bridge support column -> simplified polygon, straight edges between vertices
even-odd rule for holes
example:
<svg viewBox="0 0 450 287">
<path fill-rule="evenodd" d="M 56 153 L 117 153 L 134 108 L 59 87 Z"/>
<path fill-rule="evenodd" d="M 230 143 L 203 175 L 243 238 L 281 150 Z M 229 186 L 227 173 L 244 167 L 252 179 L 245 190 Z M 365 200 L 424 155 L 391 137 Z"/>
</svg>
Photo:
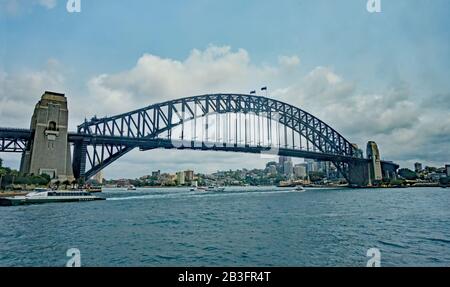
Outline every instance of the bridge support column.
<svg viewBox="0 0 450 287">
<path fill-rule="evenodd" d="M 57 179 L 61 181 L 67 180 L 71 181 L 74 179 L 71 164 L 71 160 L 70 147 L 68 141 L 68 115 L 67 100 L 64 94 L 60 94 L 51 92 L 45 92 L 35 107 L 31 122 L 32 137 L 26 151 L 23 153 L 21 163 L 21 173 L 38 175 L 43 174 L 47 174 L 53 179 Z"/>
<path fill-rule="evenodd" d="M 354 186 L 363 187 L 372 185 L 372 181 L 370 175 L 370 163 L 365 161 L 355 161 L 349 163 L 348 172 L 348 178 L 349 184 Z"/>
<path fill-rule="evenodd" d="M 87 144 L 84 140 L 79 142 L 74 143 L 73 158 L 73 164 L 72 164 L 74 175 L 76 179 L 85 179 L 86 164 L 87 154 Z"/>
</svg>

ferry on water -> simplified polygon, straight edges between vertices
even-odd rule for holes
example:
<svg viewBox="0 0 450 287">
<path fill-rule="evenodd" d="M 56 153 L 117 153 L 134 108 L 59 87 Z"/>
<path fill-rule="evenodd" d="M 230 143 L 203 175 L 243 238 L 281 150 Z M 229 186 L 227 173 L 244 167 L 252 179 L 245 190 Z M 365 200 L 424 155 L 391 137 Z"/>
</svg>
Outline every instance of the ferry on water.
<svg viewBox="0 0 450 287">
<path fill-rule="evenodd" d="M 85 201 L 106 200 L 103 198 L 91 195 L 89 192 L 83 191 L 57 191 L 41 189 L 38 189 L 34 191 L 23 196 L 8 197 L 4 198 L 0 198 L 0 206 L 12 206 L 21 205 L 36 204 L 58 202 L 74 202 Z"/>
</svg>

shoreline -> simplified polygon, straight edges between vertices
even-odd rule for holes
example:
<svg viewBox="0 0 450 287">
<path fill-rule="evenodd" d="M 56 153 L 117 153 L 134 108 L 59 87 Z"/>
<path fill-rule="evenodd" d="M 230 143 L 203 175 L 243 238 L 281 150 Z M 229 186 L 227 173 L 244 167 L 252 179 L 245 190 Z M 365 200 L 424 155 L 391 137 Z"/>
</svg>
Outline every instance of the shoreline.
<svg viewBox="0 0 450 287">
<path fill-rule="evenodd" d="M 311 186 L 305 185 L 302 187 L 309 188 L 330 188 L 337 189 L 335 188 L 352 189 L 393 189 L 416 188 L 450 188 L 450 186 L 446 187 L 441 186 L 437 184 L 432 184 L 428 185 L 423 185 L 401 186 L 382 186 L 360 187 L 344 186 L 322 185 L 315 185 Z M 149 188 L 158 189 L 163 189 L 188 188 L 192 188 L 189 186 L 144 186 L 135 188 L 139 189 L 151 189 Z M 290 186 L 283 187 L 283 186 L 268 185 L 250 186 L 236 186 L 233 185 L 229 186 L 222 186 L 228 188 L 239 188 L 264 187 L 287 188 L 295 188 Z M 101 187 L 108 189 L 121 189 L 126 190 L 128 187 Z"/>
<path fill-rule="evenodd" d="M 341 186 L 322 186 L 318 185 L 314 186 L 306 186 L 306 188 L 327 188 L 334 189 L 338 188 L 347 189 L 397 189 L 420 188 L 450 188 L 450 186 L 444 187 L 446 186 L 441 186 L 433 184 L 433 185 L 406 186 L 395 186 L 387 187 L 389 186 L 375 187 L 363 187 Z M 0 191 L 0 198 L 19 196 L 24 196 L 31 191 Z M 139 189 L 150 189 L 152 188 L 157 189 L 168 188 L 166 189 L 185 188 L 191 188 L 188 186 L 144 186 L 142 187 L 136 187 Z M 281 187 L 268 185 L 266 186 L 223 186 L 226 188 L 237 188 L 260 187 L 268 187 L 281 188 L 281 189 L 290 187 Z M 125 187 L 102 187 L 102 189 L 116 189 L 130 191 Z"/>
</svg>

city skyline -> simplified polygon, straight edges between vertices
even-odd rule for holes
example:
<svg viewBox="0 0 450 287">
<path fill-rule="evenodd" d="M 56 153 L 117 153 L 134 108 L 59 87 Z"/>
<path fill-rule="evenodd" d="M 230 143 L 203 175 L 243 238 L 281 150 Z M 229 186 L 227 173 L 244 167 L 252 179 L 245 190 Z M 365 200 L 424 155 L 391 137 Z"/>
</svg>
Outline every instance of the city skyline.
<svg viewBox="0 0 450 287">
<path fill-rule="evenodd" d="M 415 162 L 442 167 L 450 156 L 448 148 L 450 87 L 448 81 L 449 50 L 446 11 L 450 10 L 448 1 L 438 1 L 430 8 L 426 1 L 384 3 L 383 12 L 375 15 L 367 13 L 364 1 L 351 1 L 344 3 L 287 1 L 279 6 L 265 1 L 249 2 L 236 11 L 234 2 L 220 3 L 191 2 L 188 6 L 162 3 L 134 2 L 127 11 L 121 12 L 117 1 L 95 3 L 83 1 L 83 11 L 76 15 L 68 14 L 63 1 L 4 1 L 0 6 L 2 42 L 0 49 L 0 126 L 28 127 L 34 104 L 45 89 L 66 93 L 71 108 L 69 116 L 71 131 L 87 117 L 111 115 L 165 100 L 214 92 L 248 92 L 267 85 L 269 97 L 293 103 L 324 120 L 362 148 L 368 140 L 375 140 L 380 147 L 381 156 L 412 169 Z M 133 152 L 105 170 L 106 177 L 130 177 L 156 169 L 177 170 L 191 167 L 206 172 L 221 169 L 262 167 L 266 161 L 257 155 L 188 152 L 162 151 Z M 224 11 L 234 11 L 234 23 L 214 22 L 213 18 Z M 18 167 L 20 156 L 4 155 L 5 164 Z M 155 17 L 137 17 L 141 22 L 129 21 L 134 13 L 149 13 Z M 120 42 L 124 31 L 135 31 L 127 36 L 127 43 Z M 44 43 L 52 43 L 46 50 L 39 47 Z M 24 48 L 33 49 L 34 53 L 26 53 Z M 158 17 L 157 12 L 162 12 L 167 18 Z M 163 24 L 165 33 L 157 31 Z M 431 18 L 420 13 L 434 14 Z M 86 100 L 95 104 L 86 106 Z M 287 21 L 278 22 L 280 16 Z"/>
</svg>

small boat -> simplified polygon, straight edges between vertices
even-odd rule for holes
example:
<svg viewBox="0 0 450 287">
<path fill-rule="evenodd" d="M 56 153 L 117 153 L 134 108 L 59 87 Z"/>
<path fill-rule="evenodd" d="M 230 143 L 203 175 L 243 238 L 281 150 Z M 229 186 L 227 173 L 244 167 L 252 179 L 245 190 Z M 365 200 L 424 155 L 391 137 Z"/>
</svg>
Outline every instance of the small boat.
<svg viewBox="0 0 450 287">
<path fill-rule="evenodd" d="M 127 189 L 128 190 L 136 190 L 136 187 L 134 185 L 130 185 Z"/>
<path fill-rule="evenodd" d="M 84 191 L 63 191 L 41 190 L 36 190 L 30 193 L 29 193 L 24 196 L 18 196 L 12 197 L 0 198 L 0 206 L 12 206 L 21 205 L 36 204 L 58 202 L 74 202 L 85 201 L 106 200 L 103 198 L 97 197 L 92 195 L 88 192 Z"/>
<path fill-rule="evenodd" d="M 300 192 L 304 192 L 307 190 L 302 186 L 298 186 L 293 190 L 295 191 Z"/>
<path fill-rule="evenodd" d="M 192 184 L 191 188 L 190 186 L 190 191 L 197 191 L 198 190 L 198 186 L 197 181 L 194 181 Z"/>
<path fill-rule="evenodd" d="M 207 187 L 198 187 L 195 189 L 199 191 L 216 192 L 223 192 L 225 189 L 225 187 L 209 186 Z"/>
<path fill-rule="evenodd" d="M 277 187 L 282 188 L 288 188 L 297 186 L 294 184 L 296 183 L 281 183 L 277 185 Z"/>
</svg>

